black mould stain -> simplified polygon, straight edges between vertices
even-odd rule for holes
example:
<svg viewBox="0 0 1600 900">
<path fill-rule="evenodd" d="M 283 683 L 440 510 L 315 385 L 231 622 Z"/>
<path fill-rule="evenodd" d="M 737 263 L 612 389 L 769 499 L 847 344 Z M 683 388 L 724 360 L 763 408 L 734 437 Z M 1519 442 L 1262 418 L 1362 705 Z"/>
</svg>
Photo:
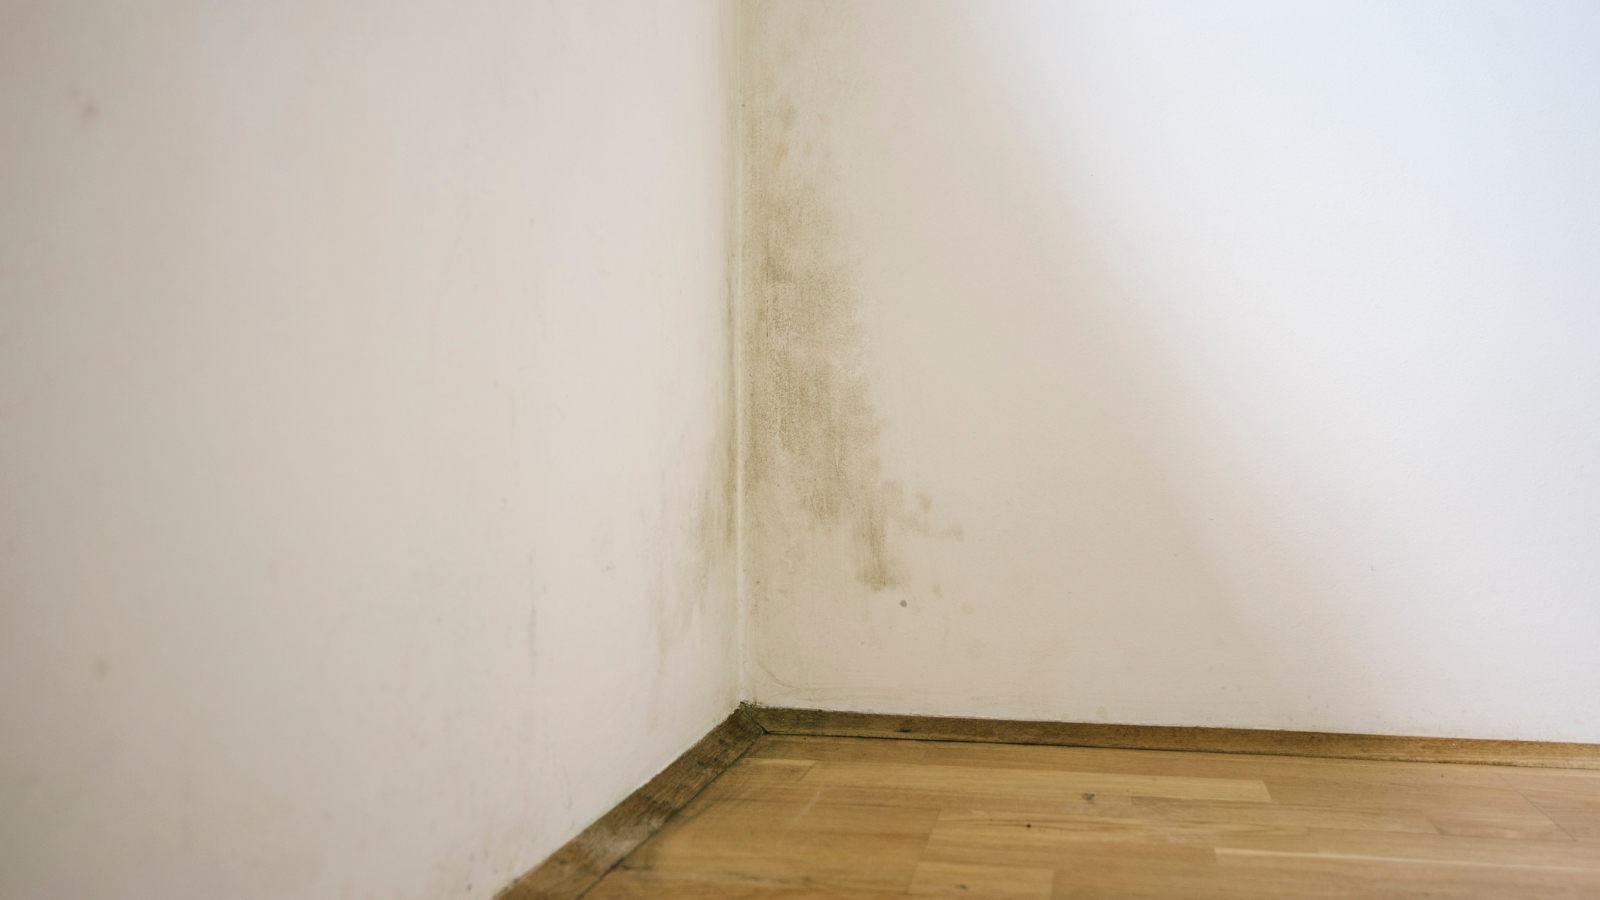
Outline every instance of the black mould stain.
<svg viewBox="0 0 1600 900">
<path fill-rule="evenodd" d="M 846 527 L 853 540 L 856 579 L 877 591 L 897 586 L 904 577 L 893 546 L 893 530 L 905 517 L 902 489 L 883 478 L 877 447 L 883 422 L 872 404 L 864 360 L 863 298 L 837 210 L 838 184 L 831 162 L 825 109 L 829 87 L 797 86 L 778 74 L 817 71 L 812 33 L 827 23 L 812 24 L 803 10 L 793 23 L 768 22 L 757 10 L 745 45 L 763 47 L 745 67 L 742 151 L 744 155 L 741 368 L 744 375 L 743 470 L 748 532 L 757 541 L 776 538 L 796 517 L 823 531 Z"/>
</svg>

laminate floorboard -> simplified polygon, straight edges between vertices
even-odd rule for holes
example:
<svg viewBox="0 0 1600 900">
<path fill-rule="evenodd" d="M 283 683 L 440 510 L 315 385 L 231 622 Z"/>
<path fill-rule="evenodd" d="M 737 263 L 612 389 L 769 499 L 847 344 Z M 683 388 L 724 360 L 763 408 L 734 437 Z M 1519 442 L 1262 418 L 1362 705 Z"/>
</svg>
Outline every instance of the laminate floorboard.
<svg viewBox="0 0 1600 900">
<path fill-rule="evenodd" d="M 587 899 L 676 898 L 683 900 L 881 900 L 892 897 L 1030 898 L 1034 900 L 1266 900 L 1270 898 L 1425 898 L 1600 898 L 1600 774 L 1595 771 L 1136 750 L 778 735 L 769 734 L 595 886 Z"/>
</svg>

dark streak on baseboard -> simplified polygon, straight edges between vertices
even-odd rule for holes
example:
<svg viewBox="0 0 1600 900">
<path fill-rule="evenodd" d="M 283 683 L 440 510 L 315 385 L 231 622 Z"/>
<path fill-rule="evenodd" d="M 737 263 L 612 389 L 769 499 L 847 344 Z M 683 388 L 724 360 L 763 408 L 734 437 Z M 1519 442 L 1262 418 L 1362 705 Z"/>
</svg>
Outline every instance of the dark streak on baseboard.
<svg viewBox="0 0 1600 900">
<path fill-rule="evenodd" d="M 773 734 L 1023 744 L 1082 747 L 1276 755 L 1329 758 L 1582 769 L 1600 769 L 1600 744 L 1416 737 L 1200 727 L 1123 725 L 880 714 L 743 706 L 744 710 L 766 731 Z"/>
<path fill-rule="evenodd" d="M 615 866 L 655 832 L 738 759 L 754 744 L 764 731 L 742 706 L 648 783 L 629 796 L 541 864 L 498 893 L 495 900 L 577 900 Z"/>
</svg>

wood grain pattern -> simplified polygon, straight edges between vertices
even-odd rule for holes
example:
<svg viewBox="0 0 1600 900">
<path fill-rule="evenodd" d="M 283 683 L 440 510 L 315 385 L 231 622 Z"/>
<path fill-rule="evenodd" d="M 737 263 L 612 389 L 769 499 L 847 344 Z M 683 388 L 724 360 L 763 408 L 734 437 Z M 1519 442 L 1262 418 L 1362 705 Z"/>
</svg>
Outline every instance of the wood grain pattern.
<svg viewBox="0 0 1600 900">
<path fill-rule="evenodd" d="M 771 734 L 877 738 L 1250 754 L 1347 759 L 1586 769 L 1600 769 L 1600 744 L 1483 740 L 1217 728 L 1097 724 L 897 715 L 774 708 L 746 705 L 746 712 Z"/>
<path fill-rule="evenodd" d="M 1586 771 L 1207 753 L 777 735 L 769 733 L 592 889 L 587 900 L 653 897 L 680 900 L 886 900 L 893 897 L 1052 898 L 1059 900 L 1282 900 L 1286 898 L 1518 898 L 1592 898 L 1600 895 L 1600 842 L 1583 839 L 1600 792 L 1600 775 Z M 1556 815 L 1567 817 L 1577 835 L 1562 831 Z"/>
<path fill-rule="evenodd" d="M 917 866 L 907 892 L 913 896 L 954 897 L 981 897 L 1008 900 L 1050 900 L 1055 871 L 1048 868 L 1030 868 L 1006 866 L 979 866 L 924 862 Z"/>
<path fill-rule="evenodd" d="M 811 769 L 801 781 L 801 787 L 821 785 L 848 785 L 855 788 L 886 788 L 905 791 L 936 792 L 986 798 L 1017 798 L 1071 802 L 1086 793 L 1182 799 L 1267 802 L 1271 799 L 1260 779 L 1191 778 L 1137 774 L 932 765 L 900 765 L 873 763 L 837 763 Z"/>
<path fill-rule="evenodd" d="M 584 895 L 614 867 L 660 829 L 677 812 L 685 807 L 754 744 L 763 731 L 743 710 L 737 710 L 687 752 L 541 864 L 498 893 L 497 900 L 573 900 Z"/>
<path fill-rule="evenodd" d="M 879 900 L 901 896 L 1169 898 L 1336 897 L 1600 897 L 1600 770 L 1600 745 L 967 719 L 763 708 L 746 705 L 644 787 L 498 896 L 497 900 L 646 897 Z"/>
</svg>

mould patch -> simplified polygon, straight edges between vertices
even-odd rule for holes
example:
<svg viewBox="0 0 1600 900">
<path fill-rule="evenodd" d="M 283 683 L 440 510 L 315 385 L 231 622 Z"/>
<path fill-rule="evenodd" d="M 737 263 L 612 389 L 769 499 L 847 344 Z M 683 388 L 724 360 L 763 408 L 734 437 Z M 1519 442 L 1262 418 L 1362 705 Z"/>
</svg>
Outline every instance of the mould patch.
<svg viewBox="0 0 1600 900">
<path fill-rule="evenodd" d="M 755 542 L 782 541 L 794 528 L 849 534 L 856 579 L 876 591 L 898 586 L 905 576 L 893 543 L 905 513 L 902 488 L 884 479 L 877 447 L 883 424 L 873 405 L 865 362 L 864 303 L 842 219 L 839 184 L 832 164 L 828 112 L 844 87 L 815 75 L 828 70 L 824 61 L 807 58 L 820 43 L 814 37 L 839 13 L 831 8 L 789 9 L 790 21 L 772 21 L 772 7 L 757 5 L 747 34 L 742 139 L 744 158 L 741 348 L 743 480 L 747 538 Z"/>
</svg>

